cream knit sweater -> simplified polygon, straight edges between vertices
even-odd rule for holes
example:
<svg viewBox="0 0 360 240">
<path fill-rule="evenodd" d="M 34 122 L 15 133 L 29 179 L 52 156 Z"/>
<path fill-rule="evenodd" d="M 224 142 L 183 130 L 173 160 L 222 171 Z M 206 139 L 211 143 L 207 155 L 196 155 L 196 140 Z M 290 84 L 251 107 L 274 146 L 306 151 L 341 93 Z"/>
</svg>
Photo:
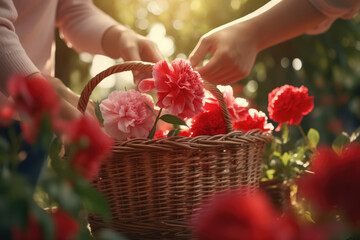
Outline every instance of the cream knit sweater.
<svg viewBox="0 0 360 240">
<path fill-rule="evenodd" d="M 0 0 L 0 82 L 3 90 L 4 83 L 11 75 L 16 73 L 28 75 L 35 72 L 41 72 L 45 74 L 52 74 L 54 67 L 54 32 L 56 27 L 58 27 L 66 42 L 79 52 L 88 52 L 94 54 L 103 54 L 103 50 L 101 46 L 101 40 L 102 36 L 107 29 L 118 23 L 95 7 L 90 0 Z"/>
</svg>

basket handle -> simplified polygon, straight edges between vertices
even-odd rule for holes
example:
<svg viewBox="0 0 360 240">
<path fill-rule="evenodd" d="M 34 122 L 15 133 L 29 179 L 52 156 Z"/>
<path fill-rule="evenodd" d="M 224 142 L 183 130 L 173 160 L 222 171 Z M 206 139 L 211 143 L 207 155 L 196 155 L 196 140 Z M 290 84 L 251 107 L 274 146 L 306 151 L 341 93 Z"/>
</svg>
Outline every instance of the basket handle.
<svg viewBox="0 0 360 240">
<path fill-rule="evenodd" d="M 130 61 L 122 63 L 112 66 L 93 77 L 87 84 L 83 90 L 80 97 L 77 107 L 80 112 L 84 113 L 88 103 L 91 94 L 95 87 L 104 79 L 112 74 L 127 71 L 152 72 L 153 70 L 154 63 L 145 62 L 139 61 Z M 204 87 L 212 93 L 216 97 L 218 101 L 223 114 L 224 119 L 227 133 L 233 131 L 233 127 L 228 109 L 222 93 L 220 91 L 215 85 L 204 80 Z"/>
</svg>

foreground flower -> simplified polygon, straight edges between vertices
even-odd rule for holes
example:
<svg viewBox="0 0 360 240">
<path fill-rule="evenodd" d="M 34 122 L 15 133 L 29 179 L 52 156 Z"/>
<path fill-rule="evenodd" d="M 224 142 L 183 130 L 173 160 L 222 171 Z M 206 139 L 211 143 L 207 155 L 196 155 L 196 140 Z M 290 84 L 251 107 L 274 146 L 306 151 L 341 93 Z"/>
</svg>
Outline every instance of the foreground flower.
<svg viewBox="0 0 360 240">
<path fill-rule="evenodd" d="M 259 129 L 264 132 L 271 132 L 274 128 L 272 124 L 267 122 L 267 116 L 263 112 L 255 110 L 256 109 L 249 109 L 248 112 L 242 121 L 238 121 L 234 123 L 234 129 L 236 130 L 240 130 L 244 133 L 248 132 L 249 130 L 258 129 Z"/>
<path fill-rule="evenodd" d="M 315 174 L 310 174 L 300 179 L 299 184 L 299 194 L 305 197 L 317 207 L 317 209 L 325 214 L 332 210 L 344 212 L 350 221 L 355 225 L 360 227 L 360 193 L 359 189 L 360 181 L 360 145 L 356 143 L 352 143 L 346 147 L 340 155 L 337 155 L 333 150 L 328 147 L 319 148 L 310 169 Z"/>
<path fill-rule="evenodd" d="M 153 76 L 155 80 L 155 84 L 154 85 L 157 91 L 157 97 L 158 99 L 157 106 L 161 108 L 165 108 L 170 114 L 175 115 L 181 118 L 190 118 L 197 115 L 203 111 L 202 101 L 204 96 L 203 84 L 200 76 L 198 72 L 194 71 L 188 62 L 182 59 L 175 59 L 170 65 L 166 61 L 162 61 L 156 64 L 153 69 Z"/>
<path fill-rule="evenodd" d="M 226 103 L 230 116 L 233 121 L 242 121 L 247 114 L 248 108 L 248 102 L 243 98 L 234 98 L 233 94 L 233 90 L 231 86 L 218 86 L 219 90 L 223 93 L 224 99 Z M 204 107 L 205 111 L 210 111 L 215 108 L 218 108 L 219 106 L 218 100 L 208 91 L 206 91 L 206 97 L 204 100 Z"/>
<path fill-rule="evenodd" d="M 78 233 L 79 229 L 79 224 L 71 216 L 64 212 L 57 209 L 52 215 L 54 222 L 55 228 L 53 240 L 71 240 L 75 239 L 75 238 Z M 45 239 L 43 230 L 40 225 L 31 213 L 30 213 L 28 217 L 27 228 L 23 230 L 17 227 L 12 230 L 12 238 L 15 240 L 41 240 Z"/>
<path fill-rule="evenodd" d="M 108 98 L 102 101 L 100 108 L 104 122 L 104 127 L 107 133 L 114 138 L 120 140 L 124 140 L 128 138 L 147 137 L 155 121 L 155 117 L 151 110 L 146 105 L 153 109 L 154 105 L 152 98 L 148 95 L 142 94 L 134 90 L 130 90 L 126 91 L 114 91 L 109 94 Z"/>
<path fill-rule="evenodd" d="M 58 210 L 53 213 L 52 214 L 55 224 L 55 240 L 70 240 L 75 239 L 76 235 L 78 234 L 79 228 L 79 223 L 72 218 L 71 216 L 66 213 Z"/>
<path fill-rule="evenodd" d="M 20 111 L 25 112 L 30 118 L 29 127 L 30 127 L 28 132 L 26 132 L 26 139 L 31 142 L 34 142 L 37 136 L 37 131 L 39 130 L 41 122 L 47 113 L 53 120 L 58 116 L 60 108 L 60 99 L 57 93 L 51 84 L 46 79 L 40 78 L 27 78 L 23 76 L 17 75 L 9 79 L 8 84 L 8 91 L 10 95 L 13 99 L 15 103 L 15 108 Z"/>
<path fill-rule="evenodd" d="M 66 125 L 63 130 L 68 139 L 69 142 L 77 145 L 78 149 L 77 151 L 71 160 L 71 163 L 79 173 L 85 177 L 90 180 L 97 176 L 100 167 L 103 161 L 109 154 L 113 143 L 113 140 L 101 130 L 96 120 L 90 117 L 83 116 L 78 120 L 73 122 Z"/>
<path fill-rule="evenodd" d="M 251 240 L 279 240 L 284 239 L 289 240 L 293 230 L 291 225 L 288 225 L 278 220 L 279 215 L 273 207 L 263 192 L 257 191 L 251 196 L 243 194 L 238 190 L 228 191 L 230 192 L 221 193 L 213 198 L 208 206 L 201 209 L 198 216 L 193 219 L 194 231 L 199 240 L 238 240 L 242 239 Z"/>
<path fill-rule="evenodd" d="M 285 85 L 281 87 L 274 89 L 268 96 L 268 110 L 270 119 L 274 121 L 280 123 L 276 130 L 280 130 L 281 127 L 284 122 L 290 124 L 294 125 L 298 125 L 301 121 L 304 116 L 311 112 L 314 106 L 313 100 L 313 96 L 308 96 L 308 90 L 306 87 L 302 86 L 299 88 L 289 85 Z"/>
<path fill-rule="evenodd" d="M 15 109 L 11 106 L 9 105 L 5 105 L 0 108 L 0 127 L 5 127 L 9 126 L 12 122 L 15 115 Z"/>
</svg>

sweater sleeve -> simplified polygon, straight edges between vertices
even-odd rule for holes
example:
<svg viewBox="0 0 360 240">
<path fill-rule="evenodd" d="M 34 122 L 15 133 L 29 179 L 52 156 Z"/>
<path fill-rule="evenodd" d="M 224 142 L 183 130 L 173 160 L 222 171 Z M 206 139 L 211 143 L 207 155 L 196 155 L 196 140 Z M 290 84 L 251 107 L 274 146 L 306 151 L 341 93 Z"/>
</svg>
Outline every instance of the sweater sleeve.
<svg viewBox="0 0 360 240">
<path fill-rule="evenodd" d="M 34 64 L 30 59 L 23 48 L 17 35 L 15 31 L 14 23 L 17 18 L 17 12 L 12 0 L 0 0 L 0 87 L 1 91 L 5 91 L 5 84 L 7 80 L 11 75 L 16 74 L 23 74 L 28 75 L 35 72 L 39 72 L 38 68 Z"/>
<path fill-rule="evenodd" d="M 338 18 L 349 19 L 353 17 L 357 14 L 360 9 L 360 0 L 308 0 L 317 10 L 329 18 L 320 24 L 320 25 L 308 32 L 308 34 L 317 34 L 322 33 L 329 29 L 332 23 Z"/>
<path fill-rule="evenodd" d="M 94 54 L 104 54 L 101 44 L 102 37 L 106 30 L 118 23 L 113 19 L 94 6 L 91 0 L 59 0 L 59 1 L 56 19 L 56 24 L 59 28 L 62 36 L 66 42 L 79 52 L 86 52 Z"/>
</svg>

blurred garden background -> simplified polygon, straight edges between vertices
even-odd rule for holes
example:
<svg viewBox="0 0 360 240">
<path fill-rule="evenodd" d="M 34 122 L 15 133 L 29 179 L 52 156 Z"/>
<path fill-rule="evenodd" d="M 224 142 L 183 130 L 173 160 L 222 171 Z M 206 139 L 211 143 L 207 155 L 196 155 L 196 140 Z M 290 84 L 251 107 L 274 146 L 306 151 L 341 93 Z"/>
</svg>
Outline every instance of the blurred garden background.
<svg viewBox="0 0 360 240">
<path fill-rule="evenodd" d="M 287 84 L 298 86 L 304 85 L 309 88 L 309 95 L 314 96 L 315 108 L 301 123 L 306 132 L 310 127 L 319 130 L 321 143 L 331 143 L 336 136 L 343 131 L 350 133 L 360 126 L 360 15 L 350 20 L 336 20 L 328 32 L 317 35 L 303 35 L 268 49 L 259 54 L 251 74 L 246 78 L 233 85 L 235 97 L 244 97 L 255 107 L 267 114 L 268 93 L 274 88 Z M 268 1 L 262 0 L 110 0 L 105 1 L 93 0 L 98 7 L 118 21 L 139 33 L 150 38 L 157 43 L 164 56 L 170 61 L 176 58 L 187 58 L 201 36 L 214 28 L 245 15 L 260 7 Z M 79 94 L 89 79 L 96 74 L 121 60 L 114 60 L 101 56 L 93 56 L 86 53 L 78 54 L 70 48 L 57 35 L 56 66 L 56 76 L 65 81 L 68 86 Z M 91 98 L 96 101 L 103 100 L 113 89 L 128 89 L 132 87 L 132 78 L 131 73 L 120 73 L 108 78 L 96 88 Z"/>
</svg>

